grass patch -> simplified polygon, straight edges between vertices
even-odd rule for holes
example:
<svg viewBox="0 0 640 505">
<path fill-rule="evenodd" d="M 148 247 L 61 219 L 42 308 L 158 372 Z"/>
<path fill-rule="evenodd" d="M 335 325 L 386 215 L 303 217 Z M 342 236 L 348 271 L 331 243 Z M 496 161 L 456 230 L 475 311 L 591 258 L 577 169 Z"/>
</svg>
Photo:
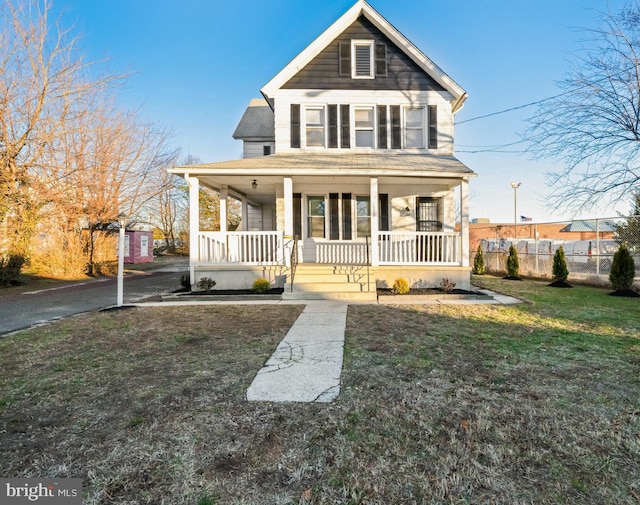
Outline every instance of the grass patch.
<svg viewBox="0 0 640 505">
<path fill-rule="evenodd" d="M 526 303 L 513 307 L 470 305 L 389 306 L 357 305 L 349 307 L 341 395 L 333 404 L 296 404 L 246 403 L 245 389 L 301 311 L 301 306 L 224 306 L 153 308 L 88 315 L 37 328 L 0 340 L 0 475 L 82 477 L 85 481 L 85 503 L 259 504 L 524 503 L 638 504 L 640 497 L 640 302 L 606 296 L 606 290 L 578 286 L 572 290 L 555 290 L 535 281 L 510 282 L 486 277 L 487 287 L 522 298 Z"/>
</svg>

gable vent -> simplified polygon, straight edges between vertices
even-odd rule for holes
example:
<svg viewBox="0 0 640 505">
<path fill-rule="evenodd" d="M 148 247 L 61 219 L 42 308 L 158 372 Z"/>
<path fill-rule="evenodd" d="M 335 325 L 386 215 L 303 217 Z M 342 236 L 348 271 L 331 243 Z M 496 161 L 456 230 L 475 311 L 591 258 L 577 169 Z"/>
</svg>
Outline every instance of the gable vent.
<svg viewBox="0 0 640 505">
<path fill-rule="evenodd" d="M 356 45 L 355 48 L 355 72 L 356 76 L 367 76 L 367 77 L 371 75 L 371 48 L 369 45 L 363 46 Z"/>
</svg>

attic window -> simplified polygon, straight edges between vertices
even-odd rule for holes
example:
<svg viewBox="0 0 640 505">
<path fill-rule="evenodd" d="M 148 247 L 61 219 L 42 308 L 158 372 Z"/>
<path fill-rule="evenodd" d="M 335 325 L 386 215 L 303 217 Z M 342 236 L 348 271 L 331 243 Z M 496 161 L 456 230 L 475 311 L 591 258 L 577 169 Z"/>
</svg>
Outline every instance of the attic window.
<svg viewBox="0 0 640 505">
<path fill-rule="evenodd" d="M 352 40 L 350 41 L 344 41 L 339 43 L 339 75 L 343 77 L 350 77 L 354 79 L 372 79 L 376 77 L 387 77 L 387 56 L 386 45 L 383 43 L 377 43 L 373 40 Z"/>
</svg>

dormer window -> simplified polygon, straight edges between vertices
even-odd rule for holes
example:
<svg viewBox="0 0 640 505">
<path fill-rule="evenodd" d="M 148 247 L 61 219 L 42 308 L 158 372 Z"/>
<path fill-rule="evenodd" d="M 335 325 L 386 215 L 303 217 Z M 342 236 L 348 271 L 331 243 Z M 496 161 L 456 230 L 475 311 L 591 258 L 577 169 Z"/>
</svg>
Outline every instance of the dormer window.
<svg viewBox="0 0 640 505">
<path fill-rule="evenodd" d="M 339 42 L 339 75 L 356 79 L 373 79 L 376 77 L 386 77 L 387 73 L 387 56 L 386 45 L 382 43 L 377 43 L 373 40 L 352 40 L 348 42 Z"/>
</svg>

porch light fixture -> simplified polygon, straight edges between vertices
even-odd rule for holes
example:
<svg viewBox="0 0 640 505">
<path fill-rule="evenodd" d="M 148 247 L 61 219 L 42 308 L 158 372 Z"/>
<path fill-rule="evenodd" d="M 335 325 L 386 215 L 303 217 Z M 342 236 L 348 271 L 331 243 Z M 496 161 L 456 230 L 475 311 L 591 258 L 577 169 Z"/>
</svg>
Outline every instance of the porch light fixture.
<svg viewBox="0 0 640 505">
<path fill-rule="evenodd" d="M 400 215 L 403 216 L 410 216 L 411 212 L 410 208 L 408 206 L 400 210 Z"/>
<path fill-rule="evenodd" d="M 125 233 L 127 221 L 127 216 L 123 213 L 118 214 L 119 232 L 118 262 L 117 289 L 117 306 L 123 306 L 123 281 L 124 259 Z"/>
<path fill-rule="evenodd" d="M 257 180 L 254 179 L 251 184 L 252 189 L 257 189 L 258 183 L 257 185 Z"/>
</svg>

